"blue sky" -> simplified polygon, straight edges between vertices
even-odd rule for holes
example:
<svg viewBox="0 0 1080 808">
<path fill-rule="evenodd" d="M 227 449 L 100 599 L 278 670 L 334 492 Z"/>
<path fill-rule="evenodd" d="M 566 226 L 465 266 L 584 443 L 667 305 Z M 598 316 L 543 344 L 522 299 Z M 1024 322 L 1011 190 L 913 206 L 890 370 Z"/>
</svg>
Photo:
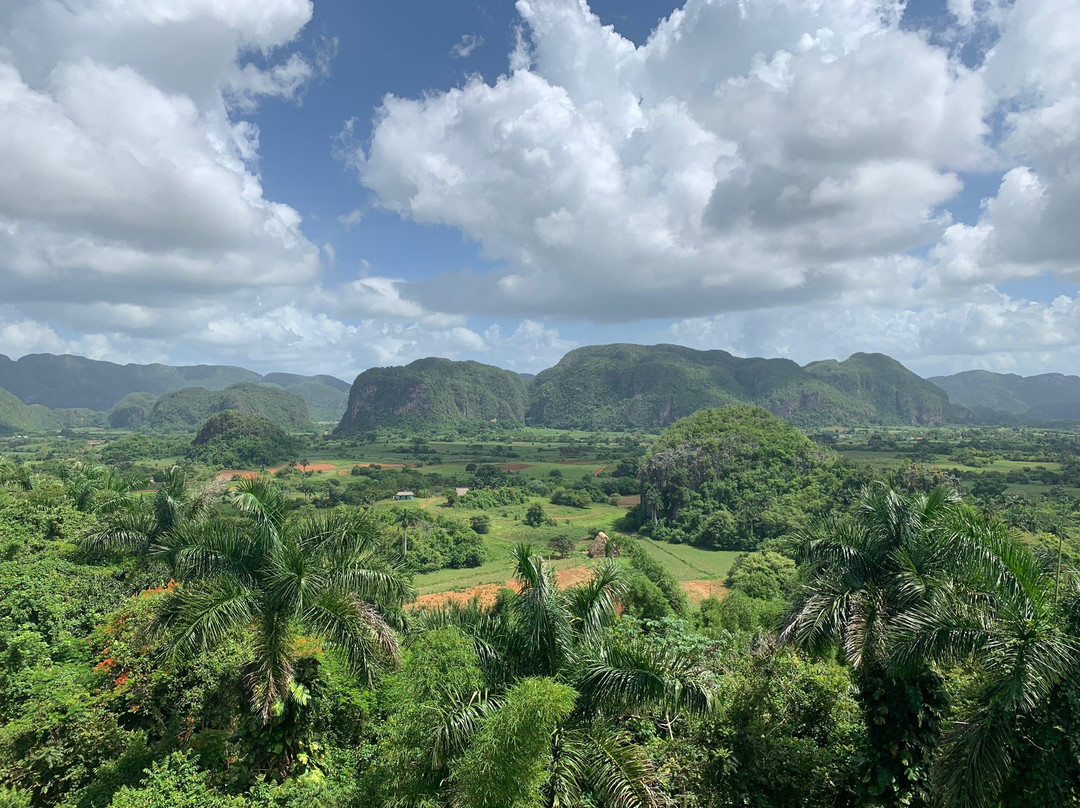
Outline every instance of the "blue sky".
<svg viewBox="0 0 1080 808">
<path fill-rule="evenodd" d="M 466 2 L 303 0 L 150 0 L 129 4 L 90 0 L 73 9 L 41 0 L 16 0 L 0 15 L 0 217 L 0 353 L 73 352 L 116 361 L 216 362 L 341 376 L 430 355 L 470 358 L 535 373 L 577 345 L 611 341 L 666 342 L 807 361 L 865 351 L 887 352 L 925 375 L 978 367 L 1017 373 L 1080 372 L 1080 235 L 1071 224 L 1080 201 L 1080 115 L 1080 0 L 880 3 L 861 0 L 694 0 Z"/>
</svg>

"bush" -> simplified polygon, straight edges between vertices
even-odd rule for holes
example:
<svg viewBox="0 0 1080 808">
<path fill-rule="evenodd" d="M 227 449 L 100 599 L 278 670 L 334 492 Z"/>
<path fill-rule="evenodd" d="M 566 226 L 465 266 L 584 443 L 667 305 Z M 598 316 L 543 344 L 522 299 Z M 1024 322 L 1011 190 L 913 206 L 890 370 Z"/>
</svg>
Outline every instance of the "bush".
<svg viewBox="0 0 1080 808">
<path fill-rule="evenodd" d="M 485 514 L 479 514 L 470 518 L 470 523 L 473 530 L 478 534 L 487 534 L 490 532 L 491 524 L 491 519 L 489 515 Z"/>
<path fill-rule="evenodd" d="M 558 558 L 565 558 L 572 552 L 574 545 L 573 539 L 568 534 L 559 534 L 549 539 L 549 547 L 553 555 Z"/>
</svg>

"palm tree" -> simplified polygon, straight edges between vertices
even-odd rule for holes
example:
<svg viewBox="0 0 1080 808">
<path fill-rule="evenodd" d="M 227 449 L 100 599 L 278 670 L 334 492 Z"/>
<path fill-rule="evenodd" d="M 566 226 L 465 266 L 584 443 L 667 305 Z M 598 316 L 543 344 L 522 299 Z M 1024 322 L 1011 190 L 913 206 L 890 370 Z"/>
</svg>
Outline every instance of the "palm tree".
<svg viewBox="0 0 1080 808">
<path fill-rule="evenodd" d="M 304 519 L 290 519 L 285 499 L 267 478 L 241 481 L 233 498 L 241 519 L 216 518 L 183 526 L 174 532 L 168 556 L 174 577 L 182 584 L 164 603 L 159 623 L 171 633 L 174 654 L 189 654 L 213 646 L 232 632 L 251 632 L 253 654 L 247 678 L 253 708 L 265 724 L 298 692 L 294 672 L 299 636 L 317 636 L 342 654 L 353 670 L 370 678 L 376 671 L 397 658 L 399 644 L 386 618 L 415 595 L 398 564 L 382 551 L 377 522 L 368 512 L 346 513 L 340 509 Z"/>
<path fill-rule="evenodd" d="M 638 711 L 656 709 L 671 722 L 679 712 L 704 712 L 711 708 L 711 695 L 694 669 L 671 653 L 659 650 L 642 639 L 616 641 L 610 629 L 617 618 L 616 606 L 626 586 L 616 561 L 607 558 L 598 565 L 590 582 L 560 591 L 552 568 L 527 545 L 519 545 L 512 551 L 518 590 L 504 610 L 485 609 L 473 604 L 420 613 L 412 621 L 415 634 L 455 626 L 471 638 L 491 690 L 458 695 L 452 700 L 462 708 L 447 713 L 445 727 L 433 735 L 443 760 L 467 750 L 480 722 L 499 708 L 505 695 L 512 692 L 517 684 L 541 677 L 572 688 L 577 695 L 572 710 L 559 721 L 550 741 L 548 774 L 542 790 L 544 805 L 552 807 L 579 805 L 586 788 L 605 806 L 632 808 L 664 804 L 650 762 L 619 724 L 619 719 Z"/>
<path fill-rule="evenodd" d="M 952 488 L 938 487 L 923 495 L 904 495 L 877 483 L 863 490 L 850 519 L 826 521 L 800 542 L 798 553 L 807 575 L 804 591 L 786 620 L 780 637 L 810 651 L 824 654 L 837 648 L 852 667 L 869 739 L 868 771 L 864 776 L 869 799 L 892 805 L 927 805 L 930 766 L 947 706 L 941 679 L 925 659 L 911 656 L 903 668 L 894 665 L 893 635 L 905 615 L 929 602 L 941 561 L 935 542 L 939 532 L 960 505 L 958 496 Z"/>
<path fill-rule="evenodd" d="M 85 464 L 77 461 L 72 466 L 64 468 L 61 477 L 76 509 L 83 512 L 112 513 L 125 507 L 128 503 L 128 496 L 136 484 L 136 480 L 125 478 L 114 469 L 98 464 Z"/>
<path fill-rule="evenodd" d="M 934 596 L 898 620 L 900 660 L 928 660 L 942 664 L 974 663 L 980 674 L 957 719 L 946 729 L 934 782 L 944 804 L 958 808 L 985 808 L 1002 805 L 1068 805 L 1080 798 L 1080 748 L 1075 737 L 1080 730 L 1080 572 L 1060 569 L 1060 558 L 1040 558 L 1002 523 L 966 509 L 951 519 L 940 545 L 942 564 L 947 570 L 949 584 L 935 588 Z"/>
<path fill-rule="evenodd" d="M 104 550 L 122 550 L 141 556 L 168 556 L 174 535 L 180 528 L 200 523 L 209 516 L 214 499 L 221 493 L 224 484 L 216 482 L 202 489 L 189 488 L 186 472 L 177 465 L 167 471 L 165 478 L 152 497 L 135 495 L 125 492 L 125 496 L 111 504 L 101 527 L 86 537 L 85 544 L 89 549 Z"/>
<path fill-rule="evenodd" d="M 403 536 L 403 555 L 407 555 L 408 549 L 408 532 L 410 527 L 417 527 L 425 521 L 422 513 L 420 509 L 403 507 L 404 508 L 394 508 L 392 512 L 395 524 L 402 528 Z"/>
</svg>

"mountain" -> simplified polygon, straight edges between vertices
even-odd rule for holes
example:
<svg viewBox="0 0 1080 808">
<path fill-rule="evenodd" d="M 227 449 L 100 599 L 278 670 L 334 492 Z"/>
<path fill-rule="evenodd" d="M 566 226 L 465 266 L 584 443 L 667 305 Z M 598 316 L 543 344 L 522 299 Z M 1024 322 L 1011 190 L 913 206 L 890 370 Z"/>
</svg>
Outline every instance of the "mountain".
<svg viewBox="0 0 1080 808">
<path fill-rule="evenodd" d="M 284 388 L 301 387 L 296 393 L 306 399 L 311 397 L 313 409 L 326 408 L 327 420 L 337 420 L 343 411 L 349 384 L 330 375 L 304 376 L 298 374 L 272 373 L 265 377 L 253 371 L 238 367 L 213 365 L 173 366 L 158 364 L 119 364 L 69 355 L 31 354 L 15 360 L 0 354 L 0 386 L 27 404 L 40 404 L 50 408 L 78 408 L 107 411 L 115 407 L 131 393 L 146 393 L 156 397 L 182 388 L 199 387 L 209 390 L 222 390 L 237 383 L 270 383 Z M 330 391 L 340 394 L 335 398 Z"/>
<path fill-rule="evenodd" d="M 880 354 L 856 354 L 843 362 L 819 362 L 803 367 L 787 359 L 738 358 L 724 351 L 700 351 L 676 345 L 649 346 L 619 344 L 579 348 L 567 354 L 556 366 L 540 373 L 534 382 L 528 416 L 530 425 L 558 428 L 608 429 L 656 429 L 700 410 L 740 403 L 753 403 L 803 428 L 843 424 L 939 424 L 956 417 L 943 393 L 893 360 Z"/>
<path fill-rule="evenodd" d="M 227 408 L 214 414 L 202 425 L 192 443 L 189 457 L 207 463 L 235 468 L 264 467 L 296 459 L 300 444 L 272 421 L 256 415 L 246 415 Z"/>
<path fill-rule="evenodd" d="M 981 370 L 973 370 L 946 376 L 930 377 L 930 381 L 948 393 L 950 400 L 972 409 L 979 420 L 991 423 L 1010 421 L 1032 423 L 1042 423 L 1066 420 L 1080 420 L 1080 377 L 1057 374 L 1047 374 L 1025 377 L 1014 374 L 1002 374 Z"/>
<path fill-rule="evenodd" d="M 145 420 L 145 428 L 164 431 L 194 431 L 213 414 L 228 410 L 242 414 L 263 417 L 286 431 L 310 431 L 314 429 L 309 416 L 307 404 L 302 398 L 274 385 L 245 383 L 233 384 L 220 392 L 200 387 L 191 387 L 169 392 L 157 399 Z"/>
<path fill-rule="evenodd" d="M 42 407 L 26 405 L 11 393 L 4 389 L 0 388 L 0 435 L 6 435 L 26 433 L 40 433 L 55 430 L 58 426 L 50 411 Z"/>
<path fill-rule="evenodd" d="M 873 422 L 896 425 L 932 425 L 967 420 L 971 417 L 964 409 L 951 406 L 949 395 L 943 395 L 941 388 L 918 376 L 891 357 L 876 353 L 856 353 L 844 361 L 828 360 L 810 363 L 803 368 L 807 373 L 846 395 L 869 412 L 877 415 Z"/>
<path fill-rule="evenodd" d="M 455 361 L 439 358 L 428 358 L 415 361 L 407 366 L 369 369 L 360 374 L 352 385 L 345 414 L 334 434 L 344 436 L 383 426 L 407 428 L 424 428 L 496 422 L 503 425 L 520 426 L 524 424 L 528 398 L 528 386 L 516 373 L 472 361 Z"/>
</svg>

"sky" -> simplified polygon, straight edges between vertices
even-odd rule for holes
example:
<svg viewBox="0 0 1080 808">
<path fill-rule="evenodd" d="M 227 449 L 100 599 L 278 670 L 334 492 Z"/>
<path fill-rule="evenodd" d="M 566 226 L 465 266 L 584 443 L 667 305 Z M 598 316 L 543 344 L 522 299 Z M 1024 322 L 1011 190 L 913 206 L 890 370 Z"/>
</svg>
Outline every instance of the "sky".
<svg viewBox="0 0 1080 808">
<path fill-rule="evenodd" d="M 611 342 L 670 343 L 806 362 L 880 350 L 925 376 L 978 368 L 1019 374 L 1080 371 L 1080 0 L 685 0 L 491 0 L 3 0 L 0 4 L 0 354 L 73 353 L 116 362 L 213 363 L 352 378 L 360 371 L 435 355 L 537 373 L 577 346 Z"/>
</svg>

